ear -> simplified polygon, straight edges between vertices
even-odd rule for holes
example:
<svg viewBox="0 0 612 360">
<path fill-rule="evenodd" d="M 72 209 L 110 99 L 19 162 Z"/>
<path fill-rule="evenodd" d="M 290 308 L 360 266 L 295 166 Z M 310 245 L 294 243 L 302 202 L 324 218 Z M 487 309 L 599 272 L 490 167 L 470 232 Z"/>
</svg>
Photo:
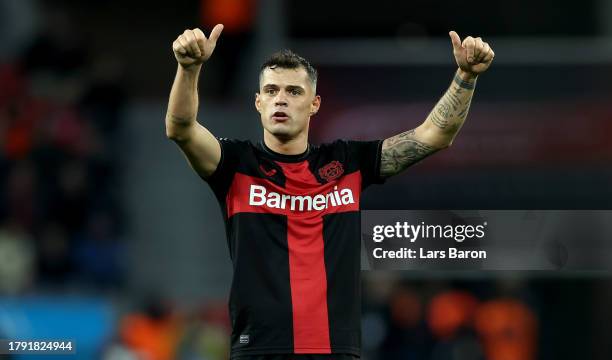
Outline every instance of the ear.
<svg viewBox="0 0 612 360">
<path fill-rule="evenodd" d="M 261 113 L 261 108 L 260 95 L 259 93 L 255 93 L 255 106 L 257 110 L 257 111 Z"/>
<path fill-rule="evenodd" d="M 317 113 L 320 107 L 321 103 L 321 97 L 318 95 L 316 95 L 313 100 L 311 104 L 310 114 L 311 116 Z"/>
</svg>

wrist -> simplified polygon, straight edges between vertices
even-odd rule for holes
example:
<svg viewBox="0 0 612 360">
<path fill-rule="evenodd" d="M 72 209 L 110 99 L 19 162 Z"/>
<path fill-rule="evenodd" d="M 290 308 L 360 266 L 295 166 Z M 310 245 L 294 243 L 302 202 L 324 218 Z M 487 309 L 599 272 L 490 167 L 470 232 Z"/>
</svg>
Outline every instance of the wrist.
<svg viewBox="0 0 612 360">
<path fill-rule="evenodd" d="M 467 72 L 459 68 L 456 73 L 454 77 L 454 82 L 459 86 L 466 89 L 470 90 L 474 89 L 478 75 L 470 72 Z"/>
<path fill-rule="evenodd" d="M 469 72 L 465 71 L 460 68 L 459 67 L 456 74 L 461 80 L 471 82 L 475 82 L 478 76 L 479 75 L 471 72 Z"/>
<path fill-rule="evenodd" d="M 197 64 L 183 65 L 179 63 L 178 66 L 179 70 L 191 74 L 198 74 L 202 66 L 202 64 Z"/>
</svg>

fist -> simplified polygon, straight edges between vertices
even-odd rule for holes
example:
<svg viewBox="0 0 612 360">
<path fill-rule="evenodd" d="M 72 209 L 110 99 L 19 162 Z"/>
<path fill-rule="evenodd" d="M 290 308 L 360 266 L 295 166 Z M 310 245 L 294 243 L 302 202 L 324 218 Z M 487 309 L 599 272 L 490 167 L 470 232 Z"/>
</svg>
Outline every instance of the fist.
<svg viewBox="0 0 612 360">
<path fill-rule="evenodd" d="M 206 61 L 212 54 L 216 45 L 216 43 L 223 29 L 223 24 L 218 24 L 212 30 L 208 39 L 201 30 L 197 28 L 192 30 L 188 29 L 186 30 L 174 41 L 172 46 L 175 57 L 179 64 L 185 68 L 199 65 Z"/>
<path fill-rule="evenodd" d="M 453 48 L 453 53 L 457 64 L 461 70 L 474 75 L 479 75 L 488 69 L 494 58 L 495 54 L 491 47 L 479 37 L 475 38 L 468 36 L 462 42 L 459 36 L 454 30 L 449 32 Z"/>
</svg>

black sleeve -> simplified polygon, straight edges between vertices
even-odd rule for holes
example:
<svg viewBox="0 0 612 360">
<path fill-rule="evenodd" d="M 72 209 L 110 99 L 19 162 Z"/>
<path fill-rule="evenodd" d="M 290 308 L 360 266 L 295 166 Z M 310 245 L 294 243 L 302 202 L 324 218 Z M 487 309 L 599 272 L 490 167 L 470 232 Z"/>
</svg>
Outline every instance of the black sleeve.
<svg viewBox="0 0 612 360">
<path fill-rule="evenodd" d="M 221 149 L 221 157 L 218 166 L 211 176 L 210 176 L 204 180 L 209 184 L 216 196 L 220 199 L 224 199 L 230 186 L 240 161 L 240 155 L 243 150 L 245 141 L 223 138 L 216 138 L 220 145 Z"/>
<path fill-rule="evenodd" d="M 383 140 L 377 140 L 373 141 L 347 141 L 350 156 L 359 164 L 359 168 L 362 175 L 362 189 L 364 189 L 371 184 L 381 184 L 385 182 L 385 178 L 380 176 L 381 156 L 382 146 Z"/>
</svg>

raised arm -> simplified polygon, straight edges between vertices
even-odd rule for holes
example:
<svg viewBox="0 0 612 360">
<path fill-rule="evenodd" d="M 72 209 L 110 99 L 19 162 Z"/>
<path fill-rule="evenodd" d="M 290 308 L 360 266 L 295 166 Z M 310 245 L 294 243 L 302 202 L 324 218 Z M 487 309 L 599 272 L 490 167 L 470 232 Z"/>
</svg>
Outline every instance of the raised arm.
<svg viewBox="0 0 612 360">
<path fill-rule="evenodd" d="M 177 71 L 171 91 L 165 121 L 167 137 L 178 144 L 193 169 L 201 176 L 205 178 L 211 175 L 216 169 L 221 157 L 221 151 L 219 143 L 211 133 L 196 120 L 198 109 L 198 99 L 197 84 L 202 65 L 211 55 L 214 50 L 217 40 L 223 29 L 223 25 L 216 25 L 212 31 L 208 39 L 200 29 L 187 30 L 173 42 L 173 51 L 178 63 Z"/>
<path fill-rule="evenodd" d="M 381 159 L 381 175 L 386 177 L 394 175 L 441 149 L 449 147 L 466 119 L 472 98 L 478 75 L 487 70 L 494 57 L 494 53 L 490 46 L 480 38 L 466 37 L 462 43 L 456 32 L 452 31 L 449 34 L 451 38 L 455 59 L 459 67 L 450 86 L 423 123 L 416 128 L 383 140 Z"/>
</svg>

